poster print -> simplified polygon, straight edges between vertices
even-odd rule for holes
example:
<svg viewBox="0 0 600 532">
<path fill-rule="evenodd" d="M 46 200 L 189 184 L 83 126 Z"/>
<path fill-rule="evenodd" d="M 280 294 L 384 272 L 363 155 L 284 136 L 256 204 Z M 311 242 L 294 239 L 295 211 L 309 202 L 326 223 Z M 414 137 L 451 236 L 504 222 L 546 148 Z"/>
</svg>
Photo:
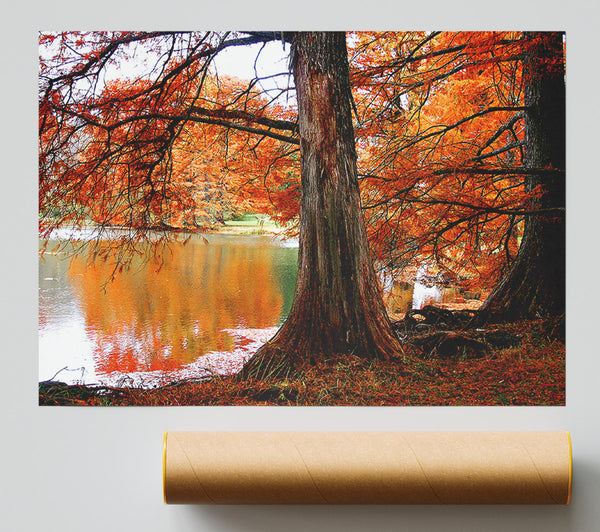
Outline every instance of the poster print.
<svg viewBox="0 0 600 532">
<path fill-rule="evenodd" d="M 39 340 L 40 405 L 562 405 L 565 400 L 565 35 L 559 32 L 199 32 L 48 32 L 40 34 L 39 115 L 40 283 Z"/>
</svg>

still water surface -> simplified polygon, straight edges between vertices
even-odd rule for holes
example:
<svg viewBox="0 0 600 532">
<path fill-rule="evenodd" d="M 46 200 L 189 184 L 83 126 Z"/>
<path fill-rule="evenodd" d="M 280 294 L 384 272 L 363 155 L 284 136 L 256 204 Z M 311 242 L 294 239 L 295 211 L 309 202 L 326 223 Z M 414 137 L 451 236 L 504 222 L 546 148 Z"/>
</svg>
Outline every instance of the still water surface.
<svg viewBox="0 0 600 532">
<path fill-rule="evenodd" d="M 192 236 L 186 246 L 176 242 L 162 256 L 162 267 L 157 260 L 136 258 L 129 270 L 125 270 L 107 283 L 114 267 L 108 262 L 96 261 L 89 263 L 84 250 L 70 257 L 63 250 L 44 254 L 39 263 L 39 381 L 51 379 L 72 383 L 96 383 L 151 386 L 182 378 L 201 375 L 207 372 L 227 373 L 236 372 L 256 348 L 270 338 L 287 316 L 292 302 L 297 270 L 297 241 L 285 241 L 273 236 L 208 234 Z M 386 298 L 390 312 L 405 312 L 411 308 L 453 297 L 434 287 L 398 283 L 388 290 Z M 47 249 L 53 249 L 59 241 L 50 241 Z"/>
</svg>

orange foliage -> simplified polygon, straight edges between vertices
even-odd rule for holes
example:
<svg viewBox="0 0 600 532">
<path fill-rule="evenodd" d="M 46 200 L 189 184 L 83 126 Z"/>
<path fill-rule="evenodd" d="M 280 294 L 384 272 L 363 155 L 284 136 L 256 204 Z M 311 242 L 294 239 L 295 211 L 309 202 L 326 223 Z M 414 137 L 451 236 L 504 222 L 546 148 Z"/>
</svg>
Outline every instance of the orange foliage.
<svg viewBox="0 0 600 532">
<path fill-rule="evenodd" d="M 251 212 L 268 214 L 283 224 L 288 223 L 298 215 L 299 187 L 298 148 L 287 146 L 271 138 L 257 138 L 251 133 L 229 130 L 219 125 L 188 123 L 183 129 L 174 146 L 172 154 L 173 163 L 172 176 L 174 182 L 184 185 L 192 201 L 185 209 L 173 208 L 167 223 L 176 227 L 188 227 L 209 226 L 223 222 L 226 216 Z M 262 116 L 267 100 L 255 91 L 245 94 L 245 83 L 234 78 L 221 77 L 218 82 L 204 82 L 213 89 L 203 97 L 205 106 L 223 107 L 217 103 L 224 100 L 237 100 L 244 96 L 244 112 L 254 116 Z M 283 120 L 290 119 L 291 111 L 272 105 L 270 109 L 272 115 Z"/>
<path fill-rule="evenodd" d="M 48 80 L 40 97 L 40 228 L 44 235 L 59 225 L 93 222 L 102 225 L 122 225 L 143 230 L 150 227 L 200 229 L 222 222 L 227 215 L 247 211 L 269 214 L 283 224 L 299 219 L 299 147 L 294 127 L 296 110 L 272 103 L 253 86 L 236 79 L 213 76 L 207 59 L 222 42 L 219 35 L 203 32 L 179 36 L 165 32 L 70 33 L 40 35 L 40 45 L 54 51 L 52 58 L 41 57 L 41 76 Z M 357 148 L 363 206 L 374 256 L 380 268 L 400 272 L 416 261 L 453 275 L 467 284 L 491 287 L 516 254 L 523 229 L 523 218 L 532 210 L 532 198 L 543 190 L 525 190 L 523 174 L 524 116 L 521 59 L 543 34 L 524 35 L 519 32 L 359 32 L 348 35 L 351 80 L 355 99 Z M 170 58 L 144 78 L 109 82 L 100 92 L 90 82 L 102 63 L 116 60 L 111 44 L 127 55 L 128 46 L 145 46 L 151 58 Z M 544 58 L 548 68 L 563 68 L 555 57 Z M 67 50 L 80 49 L 75 59 Z"/>
<path fill-rule="evenodd" d="M 376 258 L 385 268 L 400 270 L 417 261 L 450 273 L 472 285 L 481 284 L 489 288 L 516 253 L 522 232 L 522 219 L 530 210 L 532 196 L 540 192 L 525 190 L 523 174 L 524 114 L 520 58 L 531 45 L 521 34 L 506 32 L 455 32 L 429 33 L 408 32 L 404 33 L 357 33 L 352 40 L 353 78 L 359 123 L 357 129 L 363 201 Z"/>
</svg>

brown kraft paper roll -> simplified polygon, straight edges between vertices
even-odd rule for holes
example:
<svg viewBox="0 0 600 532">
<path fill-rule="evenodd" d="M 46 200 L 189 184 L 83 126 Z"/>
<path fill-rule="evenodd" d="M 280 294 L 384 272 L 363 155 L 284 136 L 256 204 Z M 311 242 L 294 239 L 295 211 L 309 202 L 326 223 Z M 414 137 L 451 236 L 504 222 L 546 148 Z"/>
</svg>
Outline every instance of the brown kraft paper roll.
<svg viewBox="0 0 600 532">
<path fill-rule="evenodd" d="M 572 472 L 571 446 L 568 432 L 167 432 L 164 439 L 163 474 L 165 503 L 202 504 L 569 504 Z"/>
</svg>

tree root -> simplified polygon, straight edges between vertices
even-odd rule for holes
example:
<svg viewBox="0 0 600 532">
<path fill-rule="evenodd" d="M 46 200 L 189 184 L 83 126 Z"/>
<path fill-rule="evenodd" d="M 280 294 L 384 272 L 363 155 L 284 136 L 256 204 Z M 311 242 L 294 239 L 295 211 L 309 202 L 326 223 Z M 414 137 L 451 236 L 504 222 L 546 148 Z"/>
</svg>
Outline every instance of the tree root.
<svg viewBox="0 0 600 532">
<path fill-rule="evenodd" d="M 424 357 L 429 357 L 437 355 L 440 358 L 448 358 L 460 356 L 467 358 L 478 358 L 484 356 L 487 351 L 487 347 L 486 343 L 476 338 L 469 337 L 469 336 L 451 331 L 441 331 L 435 333 L 412 337 L 410 344 L 419 347 Z"/>
<path fill-rule="evenodd" d="M 98 385 L 94 386 L 78 385 L 70 385 L 62 382 L 54 381 L 45 381 L 39 383 L 39 406 L 54 405 L 87 405 L 91 400 L 109 397 L 117 398 L 124 396 L 124 390 L 112 387 Z"/>
<path fill-rule="evenodd" d="M 485 356 L 490 348 L 502 348 L 517 345 L 521 341 L 522 336 L 499 330 L 474 329 L 473 325 L 477 316 L 477 311 L 469 310 L 459 310 L 453 311 L 428 305 L 421 309 L 415 309 L 408 312 L 403 320 L 397 321 L 393 325 L 398 337 L 405 343 L 417 347 L 423 357 L 429 357 L 436 356 L 442 358 L 460 357 L 469 358 L 477 358 Z"/>
<path fill-rule="evenodd" d="M 427 305 L 421 309 L 412 309 L 407 312 L 404 319 L 394 323 L 393 326 L 397 333 L 418 332 L 424 332 L 429 331 L 435 328 L 439 329 L 454 330 L 460 328 L 466 327 L 472 322 L 478 311 L 470 310 L 450 310 L 429 305 Z"/>
<path fill-rule="evenodd" d="M 491 348 L 504 348 L 516 345 L 522 340 L 522 336 L 496 330 L 492 331 L 476 330 L 474 331 L 437 331 L 433 333 L 414 336 L 407 342 L 419 348 L 423 356 L 428 358 L 434 356 L 441 358 L 461 357 L 466 358 L 479 358 L 485 356 Z"/>
<path fill-rule="evenodd" d="M 249 379 L 265 379 L 274 377 L 284 379 L 292 377 L 296 370 L 294 362 L 290 354 L 270 342 L 266 342 L 245 365 L 236 377 L 242 380 Z"/>
</svg>

